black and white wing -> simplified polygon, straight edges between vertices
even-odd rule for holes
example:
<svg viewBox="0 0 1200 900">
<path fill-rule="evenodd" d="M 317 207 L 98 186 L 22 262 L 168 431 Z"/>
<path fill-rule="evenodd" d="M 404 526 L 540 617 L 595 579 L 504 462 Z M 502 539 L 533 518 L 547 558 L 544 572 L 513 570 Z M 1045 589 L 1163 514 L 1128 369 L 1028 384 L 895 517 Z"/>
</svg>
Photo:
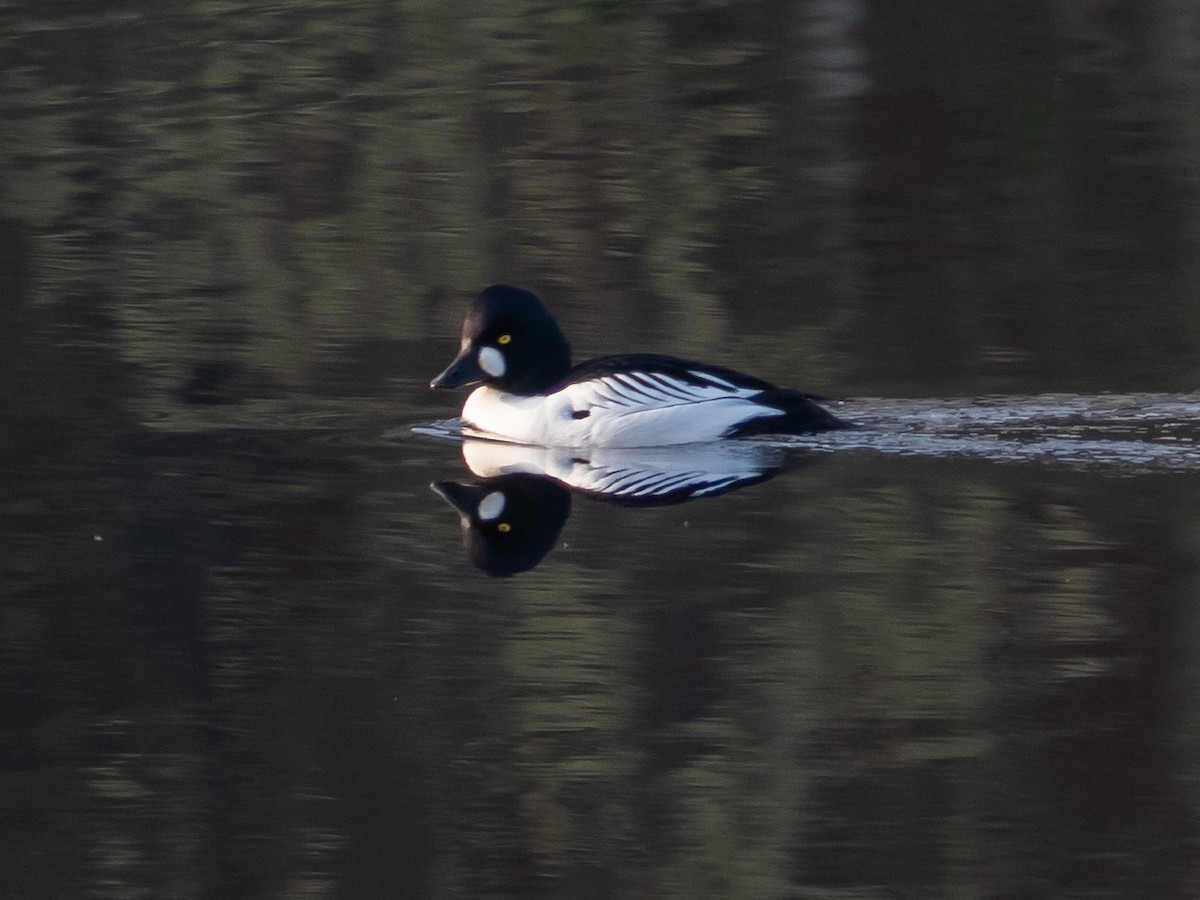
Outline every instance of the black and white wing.
<svg viewBox="0 0 1200 900">
<path fill-rule="evenodd" d="M 610 446 L 630 446 L 708 441 L 765 434 L 811 433 L 848 426 L 815 401 L 823 399 L 817 395 L 786 389 L 730 369 L 663 356 L 638 355 L 599 358 L 575 368 L 556 389 L 569 401 L 571 418 L 593 420 L 592 435 Z M 646 420 L 631 424 L 632 419 Z"/>
<path fill-rule="evenodd" d="M 642 354 L 638 355 L 601 357 L 576 367 L 563 383 L 580 409 L 650 410 L 721 399 L 750 399 L 775 388 L 771 384 L 731 370 L 664 356 Z"/>
</svg>

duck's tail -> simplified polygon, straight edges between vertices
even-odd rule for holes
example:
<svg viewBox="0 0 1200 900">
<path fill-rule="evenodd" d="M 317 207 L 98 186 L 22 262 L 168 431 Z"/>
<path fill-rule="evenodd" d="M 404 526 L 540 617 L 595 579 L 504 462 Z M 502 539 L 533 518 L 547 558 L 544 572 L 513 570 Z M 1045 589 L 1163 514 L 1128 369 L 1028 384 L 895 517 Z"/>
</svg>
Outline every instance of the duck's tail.
<svg viewBox="0 0 1200 900">
<path fill-rule="evenodd" d="M 778 412 L 768 412 L 740 424 L 731 433 L 728 437 L 738 437 L 769 434 L 805 434 L 857 427 L 841 419 L 815 401 L 815 395 L 779 388 L 764 391 L 751 399 Z"/>
</svg>

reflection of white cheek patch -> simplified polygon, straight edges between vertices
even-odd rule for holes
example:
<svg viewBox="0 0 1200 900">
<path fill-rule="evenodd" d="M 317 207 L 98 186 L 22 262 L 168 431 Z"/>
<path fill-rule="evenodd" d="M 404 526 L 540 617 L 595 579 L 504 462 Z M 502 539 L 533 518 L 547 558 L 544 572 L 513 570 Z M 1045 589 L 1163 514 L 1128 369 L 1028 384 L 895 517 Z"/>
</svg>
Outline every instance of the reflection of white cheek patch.
<svg viewBox="0 0 1200 900">
<path fill-rule="evenodd" d="M 492 347 L 482 347 L 478 353 L 478 361 L 481 368 L 489 375 L 493 377 L 499 377 L 503 376 L 506 370 L 505 360 L 503 354 L 498 350 Z"/>
<path fill-rule="evenodd" d="M 503 493 L 496 491 L 487 495 L 479 504 L 477 510 L 478 517 L 482 521 L 492 521 L 501 515 L 506 504 L 506 499 Z"/>
</svg>

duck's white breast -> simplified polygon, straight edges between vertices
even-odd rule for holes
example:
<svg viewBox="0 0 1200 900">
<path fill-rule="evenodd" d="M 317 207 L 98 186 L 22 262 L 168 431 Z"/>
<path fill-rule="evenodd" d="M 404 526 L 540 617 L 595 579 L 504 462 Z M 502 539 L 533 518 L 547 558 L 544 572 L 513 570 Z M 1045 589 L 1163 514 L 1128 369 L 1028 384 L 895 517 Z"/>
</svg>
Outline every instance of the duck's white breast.
<svg viewBox="0 0 1200 900">
<path fill-rule="evenodd" d="M 546 440 L 558 428 L 554 426 L 571 422 L 569 400 L 560 394 L 525 396 L 506 393 L 489 386 L 476 388 L 467 398 L 461 415 L 465 423 L 474 430 L 493 436 L 521 443 L 543 446 L 563 446 Z"/>
</svg>

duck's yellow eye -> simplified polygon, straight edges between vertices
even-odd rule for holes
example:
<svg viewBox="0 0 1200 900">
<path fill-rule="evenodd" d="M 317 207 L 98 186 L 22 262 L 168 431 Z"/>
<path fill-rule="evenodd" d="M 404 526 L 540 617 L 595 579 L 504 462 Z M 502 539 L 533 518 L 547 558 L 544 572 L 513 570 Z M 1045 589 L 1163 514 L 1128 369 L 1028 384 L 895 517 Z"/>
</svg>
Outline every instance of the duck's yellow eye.
<svg viewBox="0 0 1200 900">
<path fill-rule="evenodd" d="M 499 336 L 496 342 L 501 345 L 506 345 L 510 343 L 512 339 L 511 335 L 506 333 Z"/>
<path fill-rule="evenodd" d="M 506 522 L 502 522 L 497 525 L 497 530 L 502 533 L 507 533 L 511 531 L 511 525 Z"/>
</svg>

